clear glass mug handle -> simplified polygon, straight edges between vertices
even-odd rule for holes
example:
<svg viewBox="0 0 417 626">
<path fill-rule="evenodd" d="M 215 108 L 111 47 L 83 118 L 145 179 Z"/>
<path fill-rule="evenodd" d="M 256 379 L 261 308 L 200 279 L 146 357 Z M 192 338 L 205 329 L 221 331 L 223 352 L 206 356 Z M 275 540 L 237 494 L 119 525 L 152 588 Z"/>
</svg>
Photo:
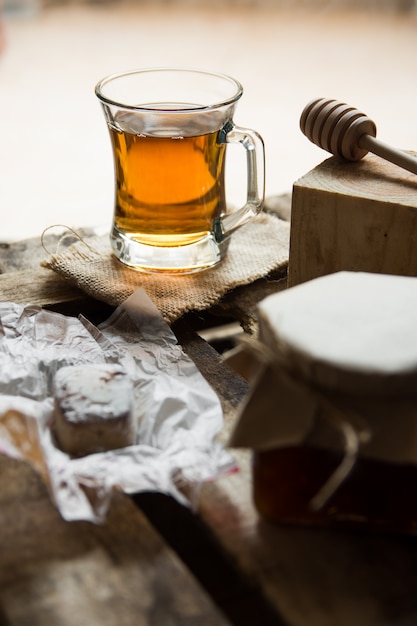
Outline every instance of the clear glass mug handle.
<svg viewBox="0 0 417 626">
<path fill-rule="evenodd" d="M 218 241 L 222 241 L 231 235 L 236 229 L 245 224 L 257 214 L 261 211 L 264 201 L 265 179 L 265 157 L 264 144 L 260 135 L 252 130 L 236 126 L 235 127 L 231 121 L 220 131 L 218 139 L 219 143 L 239 143 L 246 149 L 247 163 L 247 193 L 246 202 L 244 206 L 236 211 L 221 218 L 218 226 L 217 237 Z"/>
</svg>

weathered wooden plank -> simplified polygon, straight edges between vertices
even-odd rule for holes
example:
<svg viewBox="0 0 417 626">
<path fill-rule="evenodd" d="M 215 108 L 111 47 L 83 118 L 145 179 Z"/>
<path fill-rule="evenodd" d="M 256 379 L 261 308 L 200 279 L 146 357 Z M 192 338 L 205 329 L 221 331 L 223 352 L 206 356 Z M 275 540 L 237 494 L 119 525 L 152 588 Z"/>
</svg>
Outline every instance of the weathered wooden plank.
<svg viewBox="0 0 417 626">
<path fill-rule="evenodd" d="M 85 522 L 68 523 L 62 520 L 50 501 L 44 485 L 32 469 L 23 463 L 0 456 L 0 534 L 1 540 L 0 563 L 0 605 L 6 619 L 13 626 L 43 626 L 47 624 L 65 626 L 78 626 L 83 623 L 92 626 L 182 625 L 197 624 L 210 626 L 227 625 L 227 621 L 128 497 L 121 494 L 115 494 L 106 524 L 98 526 Z"/>
<path fill-rule="evenodd" d="M 241 472 L 220 479 L 214 483 L 204 485 L 200 498 L 199 515 L 243 575 L 258 585 L 284 624 L 295 626 L 403 626 L 412 626 L 417 623 L 417 545 L 414 537 L 402 537 L 274 525 L 260 518 L 252 502 L 251 453 L 247 451 L 234 451 Z"/>
<path fill-rule="evenodd" d="M 13 242 L 4 242 L 0 243 L 0 274 L 27 269 L 34 269 L 40 266 L 43 261 L 52 253 L 56 253 L 57 249 L 64 249 L 80 239 L 80 237 L 86 238 L 95 235 L 94 229 L 84 228 L 79 228 L 76 235 L 66 227 L 60 227 L 58 226 L 49 230 L 42 236 L 25 239 Z"/>
<path fill-rule="evenodd" d="M 56 273 L 46 268 L 40 267 L 36 269 L 26 269 L 4 274 L 0 274 L 0 300 L 21 303 L 29 303 L 44 306 L 77 300 L 85 297 L 81 290 L 71 285 Z"/>
<path fill-rule="evenodd" d="M 55 251 L 58 245 L 62 248 L 67 246 L 76 241 L 77 237 L 67 236 L 64 241 L 61 234 L 46 234 L 43 240 L 39 237 L 24 240 L 11 243 L 0 243 L 0 300 L 21 303 L 29 303 L 46 306 L 86 299 L 85 294 L 55 272 L 43 267 L 41 263 L 48 257 L 48 251 Z M 87 237 L 95 233 L 89 229 L 80 229 L 80 236 Z"/>
</svg>

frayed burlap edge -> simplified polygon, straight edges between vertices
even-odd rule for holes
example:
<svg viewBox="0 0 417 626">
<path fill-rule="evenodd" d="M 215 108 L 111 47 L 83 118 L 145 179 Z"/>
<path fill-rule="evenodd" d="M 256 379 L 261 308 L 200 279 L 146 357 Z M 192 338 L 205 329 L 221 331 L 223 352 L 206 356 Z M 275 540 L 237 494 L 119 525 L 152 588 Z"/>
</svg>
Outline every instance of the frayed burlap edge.
<svg viewBox="0 0 417 626">
<path fill-rule="evenodd" d="M 89 295 L 113 306 L 118 306 L 138 288 L 142 286 L 153 301 L 167 322 L 172 323 L 187 311 L 202 311 L 219 302 L 224 295 L 235 287 L 249 284 L 275 270 L 282 268 L 288 263 L 290 224 L 270 214 L 262 213 L 232 235 L 226 257 L 219 265 L 199 273 L 181 276 L 161 274 L 147 274 L 130 269 L 118 262 L 112 254 L 108 235 L 92 237 L 75 243 L 65 250 L 52 255 L 41 264 L 55 271 Z"/>
</svg>

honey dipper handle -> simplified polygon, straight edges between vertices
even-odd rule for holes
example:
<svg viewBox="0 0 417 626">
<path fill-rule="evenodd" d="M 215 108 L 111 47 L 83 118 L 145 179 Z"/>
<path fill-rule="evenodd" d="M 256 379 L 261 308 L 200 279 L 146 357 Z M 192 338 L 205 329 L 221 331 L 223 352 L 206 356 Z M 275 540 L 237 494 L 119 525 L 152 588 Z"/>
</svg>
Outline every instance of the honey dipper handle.
<svg viewBox="0 0 417 626">
<path fill-rule="evenodd" d="M 360 147 L 369 151 L 417 175 L 417 158 L 407 153 L 394 148 L 370 135 L 364 133 L 360 138 L 358 143 Z"/>
</svg>

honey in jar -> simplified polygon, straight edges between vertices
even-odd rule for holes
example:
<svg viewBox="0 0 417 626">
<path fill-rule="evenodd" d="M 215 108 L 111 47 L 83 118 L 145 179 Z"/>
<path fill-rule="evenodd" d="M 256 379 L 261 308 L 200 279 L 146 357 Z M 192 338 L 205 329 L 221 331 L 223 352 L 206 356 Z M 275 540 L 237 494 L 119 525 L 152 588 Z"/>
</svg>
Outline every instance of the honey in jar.
<svg viewBox="0 0 417 626">
<path fill-rule="evenodd" d="M 253 449 L 253 494 L 255 505 L 261 516 L 273 522 L 403 532 L 417 532 L 417 500 L 413 488 L 417 480 L 417 278 L 346 272 L 341 272 L 314 280 L 269 297 L 258 305 L 259 337 L 249 348 L 260 366 L 230 442 L 231 446 L 245 446 Z"/>
</svg>

